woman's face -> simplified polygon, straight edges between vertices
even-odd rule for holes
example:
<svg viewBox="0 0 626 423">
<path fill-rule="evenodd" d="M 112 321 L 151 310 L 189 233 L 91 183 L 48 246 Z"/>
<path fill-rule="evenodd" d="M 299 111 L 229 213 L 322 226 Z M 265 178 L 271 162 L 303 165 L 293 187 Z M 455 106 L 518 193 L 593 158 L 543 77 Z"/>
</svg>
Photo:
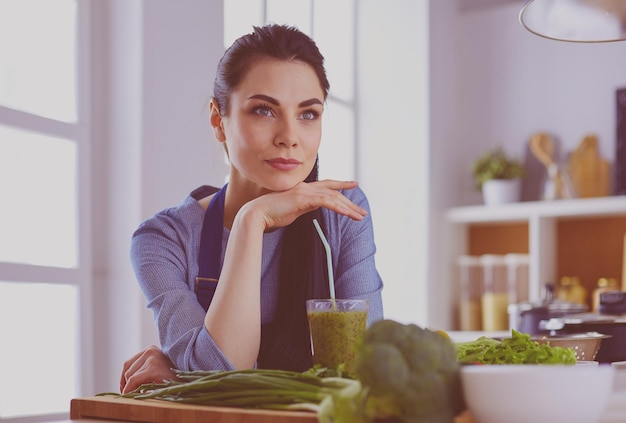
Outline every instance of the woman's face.
<svg viewBox="0 0 626 423">
<path fill-rule="evenodd" d="M 227 115 L 221 117 L 224 137 L 231 165 L 231 182 L 240 181 L 246 184 L 252 183 L 255 189 L 274 191 L 281 191 L 289 189 L 305 179 L 313 168 L 316 159 L 321 138 L 321 118 L 323 110 L 324 92 L 312 67 L 302 61 L 287 61 L 272 59 L 264 59 L 257 62 L 248 72 L 242 81 L 231 94 L 230 105 Z"/>
</svg>

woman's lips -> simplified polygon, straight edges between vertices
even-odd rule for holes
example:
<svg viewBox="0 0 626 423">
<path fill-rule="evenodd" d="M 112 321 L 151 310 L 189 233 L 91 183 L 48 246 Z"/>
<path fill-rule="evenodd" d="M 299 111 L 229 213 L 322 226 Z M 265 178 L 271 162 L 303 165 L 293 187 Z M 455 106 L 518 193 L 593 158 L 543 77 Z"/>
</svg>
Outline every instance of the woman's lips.
<svg viewBox="0 0 626 423">
<path fill-rule="evenodd" d="M 285 158 L 277 158 L 268 160 L 267 161 L 268 164 L 273 167 L 280 170 L 293 170 L 300 166 L 301 162 L 295 159 Z"/>
</svg>

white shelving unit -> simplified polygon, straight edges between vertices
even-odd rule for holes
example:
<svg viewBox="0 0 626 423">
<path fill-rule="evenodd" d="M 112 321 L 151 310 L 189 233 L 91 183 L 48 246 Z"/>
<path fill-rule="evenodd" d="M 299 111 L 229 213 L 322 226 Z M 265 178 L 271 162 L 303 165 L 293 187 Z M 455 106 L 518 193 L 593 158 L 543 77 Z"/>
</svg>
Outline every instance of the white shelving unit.
<svg viewBox="0 0 626 423">
<path fill-rule="evenodd" d="M 513 221 L 531 221 L 536 218 L 556 218 L 614 215 L 626 215 L 626 196 L 614 196 L 610 197 L 546 201 L 524 202 L 508 204 L 497 206 L 466 206 L 449 209 L 447 216 L 449 222 L 454 223 L 502 222 Z"/>
<path fill-rule="evenodd" d="M 443 262 L 454 263 L 459 254 L 467 254 L 469 229 L 473 225 L 486 225 L 493 226 L 514 223 L 523 223 L 528 225 L 528 251 L 530 259 L 529 272 L 529 294 L 531 299 L 538 299 L 541 293 L 541 286 L 547 281 L 555 281 L 557 256 L 557 222 L 566 219 L 595 218 L 622 216 L 626 217 L 626 196 L 621 196 L 611 197 L 515 203 L 498 206 L 468 206 L 449 209 L 446 215 L 447 241 L 449 257 Z M 611 254 L 623 254 L 611 250 Z"/>
</svg>

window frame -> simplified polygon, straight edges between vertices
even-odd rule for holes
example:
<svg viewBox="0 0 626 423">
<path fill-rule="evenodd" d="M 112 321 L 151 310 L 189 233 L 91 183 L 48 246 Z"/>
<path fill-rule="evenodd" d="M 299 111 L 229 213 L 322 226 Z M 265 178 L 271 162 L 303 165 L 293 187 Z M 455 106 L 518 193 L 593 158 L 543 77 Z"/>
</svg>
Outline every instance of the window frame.
<svg viewBox="0 0 626 423">
<path fill-rule="evenodd" d="M 92 392 L 95 385 L 94 376 L 93 325 L 92 270 L 92 179 L 91 175 L 92 163 L 92 74 L 92 9 L 89 0 L 74 0 L 76 4 L 76 68 L 77 117 L 76 122 L 66 122 L 44 117 L 0 105 L 0 125 L 45 135 L 63 138 L 75 143 L 77 150 L 76 162 L 77 230 L 77 266 L 73 268 L 33 265 L 21 263 L 0 262 L 0 280 L 28 284 L 40 283 L 69 285 L 75 287 L 79 293 L 75 311 L 78 318 L 75 342 L 78 361 L 75 365 L 76 378 L 74 385 L 76 394 L 81 396 L 88 392 Z M 69 418 L 69 398 L 67 412 L 20 416 L 5 420 L 10 421 L 28 422 L 62 420 Z"/>
</svg>

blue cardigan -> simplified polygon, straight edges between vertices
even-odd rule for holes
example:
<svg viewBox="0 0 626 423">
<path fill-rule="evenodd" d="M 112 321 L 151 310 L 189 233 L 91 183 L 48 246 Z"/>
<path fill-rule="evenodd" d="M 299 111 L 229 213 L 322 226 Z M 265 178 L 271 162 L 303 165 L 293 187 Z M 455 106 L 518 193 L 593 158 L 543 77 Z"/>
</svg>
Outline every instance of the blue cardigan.
<svg viewBox="0 0 626 423">
<path fill-rule="evenodd" d="M 215 343 L 204 326 L 205 311 L 199 303 L 194 291 L 194 282 L 198 272 L 198 250 L 205 211 L 193 197 L 187 196 L 181 204 L 158 213 L 141 224 L 133 235 L 131 245 L 131 262 L 141 289 L 147 300 L 147 307 L 153 311 L 162 350 L 170 357 L 176 368 L 183 370 L 230 370 L 234 368 Z M 358 222 L 323 208 L 332 256 L 336 298 L 366 298 L 370 302 L 368 325 L 384 316 L 381 295 L 383 284 L 375 265 L 374 255 L 376 250 L 369 204 L 363 191 L 359 187 L 341 192 L 368 212 L 364 219 Z M 279 268 L 278 252 L 284 229 L 283 228 L 264 234 L 261 285 L 261 319 L 263 324 L 273 321 L 277 303 L 277 292 Z M 222 261 L 228 239 L 229 231 L 225 227 L 223 234 Z"/>
</svg>

